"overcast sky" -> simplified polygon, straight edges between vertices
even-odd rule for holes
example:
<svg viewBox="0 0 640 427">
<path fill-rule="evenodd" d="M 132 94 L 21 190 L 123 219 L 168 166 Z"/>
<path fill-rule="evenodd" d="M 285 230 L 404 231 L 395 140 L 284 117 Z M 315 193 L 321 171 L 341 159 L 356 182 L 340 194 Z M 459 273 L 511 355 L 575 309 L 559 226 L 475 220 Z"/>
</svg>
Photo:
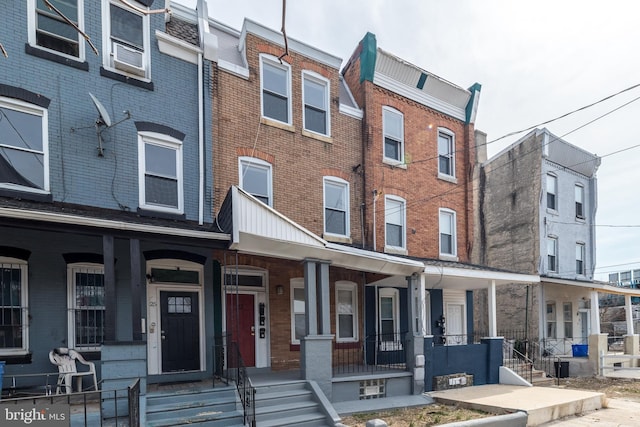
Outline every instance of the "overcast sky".
<svg viewBox="0 0 640 427">
<path fill-rule="evenodd" d="M 640 83 L 640 2 L 636 0 L 620 0 L 608 2 L 585 0 L 540 0 L 534 1 L 484 0 L 289 0 L 287 4 L 286 31 L 288 36 L 342 58 L 344 64 L 367 31 L 375 33 L 378 47 L 466 89 L 476 82 L 482 85 L 476 128 L 487 133 L 489 141 L 559 116 Z M 598 171 L 597 254 L 596 279 L 607 280 L 609 272 L 640 268 L 640 147 L 630 148 L 640 144 L 640 98 L 640 86 L 579 113 L 546 125 L 550 131 L 568 142 L 602 157 L 602 164 Z M 209 16 L 240 31 L 245 16 L 275 30 L 280 30 L 282 23 L 282 0 L 208 0 Z M 490 157 L 523 134 L 488 145 Z M 586 123 L 629 102 L 630 104 L 590 124 Z M 186 5 L 195 5 L 195 0 L 178 0 Z"/>
</svg>

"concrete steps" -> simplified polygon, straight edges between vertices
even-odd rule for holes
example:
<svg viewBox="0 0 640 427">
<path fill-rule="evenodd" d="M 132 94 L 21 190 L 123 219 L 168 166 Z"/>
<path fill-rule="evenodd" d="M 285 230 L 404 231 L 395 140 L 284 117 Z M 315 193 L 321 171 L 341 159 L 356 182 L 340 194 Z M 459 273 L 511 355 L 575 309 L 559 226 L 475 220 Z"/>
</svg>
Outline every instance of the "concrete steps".
<svg viewBox="0 0 640 427">
<path fill-rule="evenodd" d="M 529 381 L 529 371 L 531 364 L 520 360 L 516 361 L 514 359 L 510 359 L 505 361 L 504 365 L 509 367 L 514 372 L 524 379 Z M 531 372 L 531 384 L 535 386 L 550 386 L 554 385 L 554 378 L 547 376 L 546 371 L 538 370 L 534 367 Z"/>
<path fill-rule="evenodd" d="M 305 381 L 291 381 L 290 382 L 256 386 L 255 405 L 256 422 L 258 427 L 292 426 L 311 427 L 322 427 L 330 425 L 312 390 L 308 389 Z"/>
<path fill-rule="evenodd" d="M 213 389 L 166 392 L 158 393 L 149 393 L 146 397 L 146 427 L 158 427 L 175 426 L 189 424 L 196 424 L 201 427 L 210 426 L 243 426 L 243 414 L 235 386 L 226 386 Z"/>
</svg>

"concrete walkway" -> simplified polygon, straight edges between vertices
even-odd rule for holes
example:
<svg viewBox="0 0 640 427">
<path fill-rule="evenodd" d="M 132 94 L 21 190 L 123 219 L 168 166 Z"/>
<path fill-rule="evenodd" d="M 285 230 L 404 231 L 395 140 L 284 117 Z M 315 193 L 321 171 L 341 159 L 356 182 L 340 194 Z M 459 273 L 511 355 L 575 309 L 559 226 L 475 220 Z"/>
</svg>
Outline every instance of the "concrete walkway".
<svg viewBox="0 0 640 427">
<path fill-rule="evenodd" d="M 605 404 L 606 399 L 603 393 L 592 392 L 546 387 L 534 387 L 503 385 L 482 385 L 427 393 L 437 401 L 446 404 L 453 404 L 497 414 L 503 414 L 522 410 L 528 414 L 527 426 L 538 426 L 564 417 L 596 410 L 602 408 Z"/>
</svg>

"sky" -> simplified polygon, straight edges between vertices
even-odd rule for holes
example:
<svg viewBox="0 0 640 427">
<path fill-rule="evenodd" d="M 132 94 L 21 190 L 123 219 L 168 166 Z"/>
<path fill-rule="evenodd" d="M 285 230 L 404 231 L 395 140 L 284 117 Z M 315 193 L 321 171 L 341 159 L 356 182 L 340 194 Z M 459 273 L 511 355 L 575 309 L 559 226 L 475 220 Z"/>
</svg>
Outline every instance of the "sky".
<svg viewBox="0 0 640 427">
<path fill-rule="evenodd" d="M 512 132 L 526 129 L 640 84 L 640 3 L 636 0 L 619 0 L 608 2 L 585 0 L 539 0 L 533 1 L 483 0 L 290 0 L 286 4 L 286 31 L 288 36 L 343 59 L 343 66 L 367 31 L 376 34 L 378 47 L 455 84 L 467 88 L 477 82 L 482 86 L 475 128 L 487 133 L 487 140 L 492 141 Z M 636 87 L 588 109 L 545 125 L 553 133 L 570 143 L 602 157 L 602 163 L 598 171 L 598 203 L 596 221 L 596 280 L 608 280 L 608 273 L 640 268 L 640 196 L 640 101 L 640 87 Z M 282 27 L 282 0 L 208 0 L 209 16 L 240 31 L 245 16 L 277 31 Z M 526 133 L 490 143 L 487 147 L 489 158 Z M 184 4 L 195 7 L 195 0 L 178 0 Z"/>
</svg>

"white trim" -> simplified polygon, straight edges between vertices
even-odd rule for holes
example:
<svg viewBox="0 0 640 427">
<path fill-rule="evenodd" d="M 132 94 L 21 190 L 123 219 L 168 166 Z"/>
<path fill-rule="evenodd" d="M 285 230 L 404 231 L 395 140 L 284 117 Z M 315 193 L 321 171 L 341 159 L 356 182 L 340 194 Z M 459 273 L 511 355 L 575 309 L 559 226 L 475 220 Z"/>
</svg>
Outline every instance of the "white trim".
<svg viewBox="0 0 640 427">
<path fill-rule="evenodd" d="M 99 274 L 104 275 L 104 264 L 79 262 L 67 264 L 67 302 L 68 324 L 68 347 L 82 350 L 83 351 L 100 351 L 102 345 L 90 346 L 81 346 L 75 341 L 76 333 L 75 323 L 76 297 L 76 289 L 75 272 L 81 272 Z M 105 305 L 100 308 L 97 306 L 91 306 L 93 310 L 101 310 L 106 313 Z"/>
<path fill-rule="evenodd" d="M 339 111 L 340 113 L 353 118 L 361 120 L 364 116 L 363 110 L 356 108 L 340 103 L 339 106 Z"/>
<path fill-rule="evenodd" d="M 291 334 L 291 344 L 296 345 L 300 345 L 300 340 L 296 338 L 295 333 L 295 317 L 296 313 L 294 305 L 294 289 L 302 289 L 304 294 L 304 278 L 290 278 L 290 320 L 291 324 L 290 328 Z M 304 314 L 306 318 L 306 312 L 303 304 L 303 311 L 297 314 Z"/>
<path fill-rule="evenodd" d="M 546 257 L 545 261 L 546 271 L 553 273 L 559 273 L 559 240 L 557 236 L 552 235 L 548 235 L 546 239 Z M 549 254 L 549 243 L 552 241 L 554 245 L 553 247 L 554 251 L 553 255 L 555 259 L 555 264 L 554 269 L 551 269 L 549 262 L 549 256 L 553 254 Z"/>
<path fill-rule="evenodd" d="M 455 133 L 447 128 L 442 127 L 438 127 L 437 132 L 438 143 L 437 144 L 438 166 L 438 176 L 443 179 L 456 180 L 456 148 Z M 450 174 L 445 173 L 440 170 L 440 136 L 441 134 L 449 138 L 449 143 L 447 156 L 448 156 L 450 162 L 451 172 Z"/>
<path fill-rule="evenodd" d="M 350 183 L 340 178 L 332 176 L 323 176 L 323 231 L 325 235 L 332 236 L 350 238 Z M 344 205 L 345 219 L 345 233 L 341 234 L 331 233 L 327 231 L 326 226 L 327 222 L 326 213 L 327 209 L 326 200 L 326 192 L 327 184 L 333 185 L 342 189 L 342 196 Z"/>
<path fill-rule="evenodd" d="M 183 145 L 182 141 L 164 134 L 153 132 L 138 132 L 138 176 L 139 198 L 139 206 L 145 209 L 163 212 L 180 214 L 184 213 L 184 190 L 183 167 Z M 174 207 L 167 205 L 156 204 L 147 202 L 146 197 L 146 182 L 145 178 L 147 173 L 146 162 L 146 151 L 145 149 L 147 145 L 152 145 L 167 149 L 173 150 L 175 153 L 176 170 L 177 200 L 178 205 Z"/>
<path fill-rule="evenodd" d="M 386 106 L 382 106 L 382 126 L 383 124 L 382 141 L 383 161 L 387 163 L 394 164 L 404 164 L 405 139 L 404 124 L 404 114 L 400 111 L 392 107 L 384 105 Z M 386 156 L 385 149 L 385 141 L 387 134 L 386 126 L 387 128 L 386 117 L 387 112 L 389 114 L 394 114 L 399 116 L 401 123 L 401 133 L 399 141 L 393 137 L 389 137 L 394 140 L 399 142 L 399 159 L 390 158 Z"/>
<path fill-rule="evenodd" d="M 331 118 L 330 85 L 330 81 L 323 76 L 315 72 L 308 70 L 302 70 L 302 102 L 303 130 L 326 137 L 331 137 Z M 325 123 L 326 131 L 325 133 L 317 132 L 306 127 L 306 112 L 305 83 L 307 80 L 317 84 L 323 86 L 324 90 L 325 114 Z"/>
<path fill-rule="evenodd" d="M 445 329 L 445 334 L 447 337 L 447 345 L 463 345 L 467 343 L 467 315 L 466 292 L 465 290 L 461 290 L 443 289 L 443 298 L 444 314 L 446 321 L 447 329 Z M 449 308 L 453 306 L 461 306 L 461 331 L 451 331 L 449 326 L 451 323 L 451 317 L 449 313 Z"/>
<path fill-rule="evenodd" d="M 24 260 L 8 257 L 0 257 L 0 265 L 7 265 L 13 268 L 20 270 L 21 280 L 21 295 L 20 308 L 21 316 L 22 338 L 22 347 L 20 348 L 13 347 L 9 348 L 0 348 L 0 355 L 4 356 L 17 355 L 23 355 L 28 354 L 30 350 L 29 343 L 29 328 L 30 324 L 29 317 L 29 310 L 28 281 L 29 277 L 28 270 L 28 262 Z"/>
<path fill-rule="evenodd" d="M 558 196 L 559 180 L 557 175 L 553 173 L 547 172 L 545 179 L 545 196 L 546 196 L 544 200 L 546 209 L 547 209 L 553 212 L 557 212 L 559 207 L 559 198 Z M 548 207 L 548 195 L 553 193 L 554 199 L 554 207 Z M 553 192 L 549 192 L 549 178 L 554 178 L 554 187 Z"/>
<path fill-rule="evenodd" d="M 406 203 L 405 199 L 397 196 L 391 195 L 385 195 L 385 216 L 384 220 L 385 240 L 385 251 L 389 250 L 394 251 L 405 251 L 407 246 L 406 237 L 407 233 L 406 222 Z M 400 216 L 401 214 L 401 224 L 390 223 L 393 225 L 400 225 L 402 228 L 402 246 L 397 246 L 389 245 L 387 237 L 387 227 L 389 212 L 391 207 L 387 205 L 391 202 L 394 204 L 399 204 L 399 206 L 393 208 L 396 209 L 401 209 Z"/>
<path fill-rule="evenodd" d="M 336 338 L 336 342 L 356 342 L 359 340 L 358 327 L 358 300 L 357 285 L 355 282 L 347 281 L 337 281 L 335 284 L 335 321 L 336 329 L 335 334 Z M 339 291 L 347 291 L 351 293 L 351 304 L 352 312 L 349 313 L 352 317 L 353 336 L 349 337 L 340 337 L 340 314 L 338 310 L 339 306 Z"/>
<path fill-rule="evenodd" d="M 202 49 L 184 41 L 159 30 L 155 30 L 155 35 L 158 42 L 159 51 L 170 56 L 180 59 L 193 64 L 198 64 L 198 55 L 203 53 Z"/>
<path fill-rule="evenodd" d="M 78 57 L 66 54 L 62 52 L 44 47 L 37 44 L 37 39 L 36 35 L 37 27 L 37 11 L 36 13 L 37 0 L 27 0 L 28 18 L 28 44 L 33 48 L 48 52 L 77 62 L 85 62 L 86 43 L 84 37 L 78 32 L 76 32 L 78 44 Z M 75 0 L 77 3 L 77 9 L 78 19 L 77 24 L 79 29 L 84 31 L 84 0 Z M 52 14 L 56 16 L 55 12 L 51 11 Z"/>
<path fill-rule="evenodd" d="M 244 187 L 244 182 L 243 165 L 247 165 L 247 168 L 265 171 L 266 173 L 267 188 L 268 206 L 273 207 L 273 177 L 272 164 L 257 158 L 246 156 L 240 156 L 238 159 L 238 174 L 239 178 L 238 182 L 241 189 Z M 258 200 L 256 196 L 248 192 L 248 190 L 242 190 L 249 194 L 250 194 Z"/>
<path fill-rule="evenodd" d="M 248 68 L 234 64 L 231 62 L 222 59 L 218 59 L 217 63 L 219 68 L 244 79 L 248 80 L 250 76 L 250 72 Z"/>
<path fill-rule="evenodd" d="M 260 54 L 259 58 L 260 64 L 260 97 L 261 107 L 260 112 L 262 118 L 291 126 L 293 125 L 292 110 L 293 97 L 292 94 L 292 76 L 291 65 L 285 62 L 281 62 L 274 56 L 266 54 Z M 272 67 L 282 70 L 286 72 L 286 87 L 287 91 L 286 95 L 287 101 L 287 121 L 281 121 L 275 118 L 271 117 L 265 115 L 264 106 L 264 67 L 265 63 Z"/>
<path fill-rule="evenodd" d="M 439 234 L 438 238 L 439 246 L 439 255 L 442 257 L 457 257 L 457 217 L 455 211 L 447 208 L 439 208 Z M 442 243 L 443 225 L 448 225 L 443 223 L 443 216 L 448 221 L 451 228 L 451 246 L 452 253 L 443 252 L 442 247 Z"/>
</svg>

